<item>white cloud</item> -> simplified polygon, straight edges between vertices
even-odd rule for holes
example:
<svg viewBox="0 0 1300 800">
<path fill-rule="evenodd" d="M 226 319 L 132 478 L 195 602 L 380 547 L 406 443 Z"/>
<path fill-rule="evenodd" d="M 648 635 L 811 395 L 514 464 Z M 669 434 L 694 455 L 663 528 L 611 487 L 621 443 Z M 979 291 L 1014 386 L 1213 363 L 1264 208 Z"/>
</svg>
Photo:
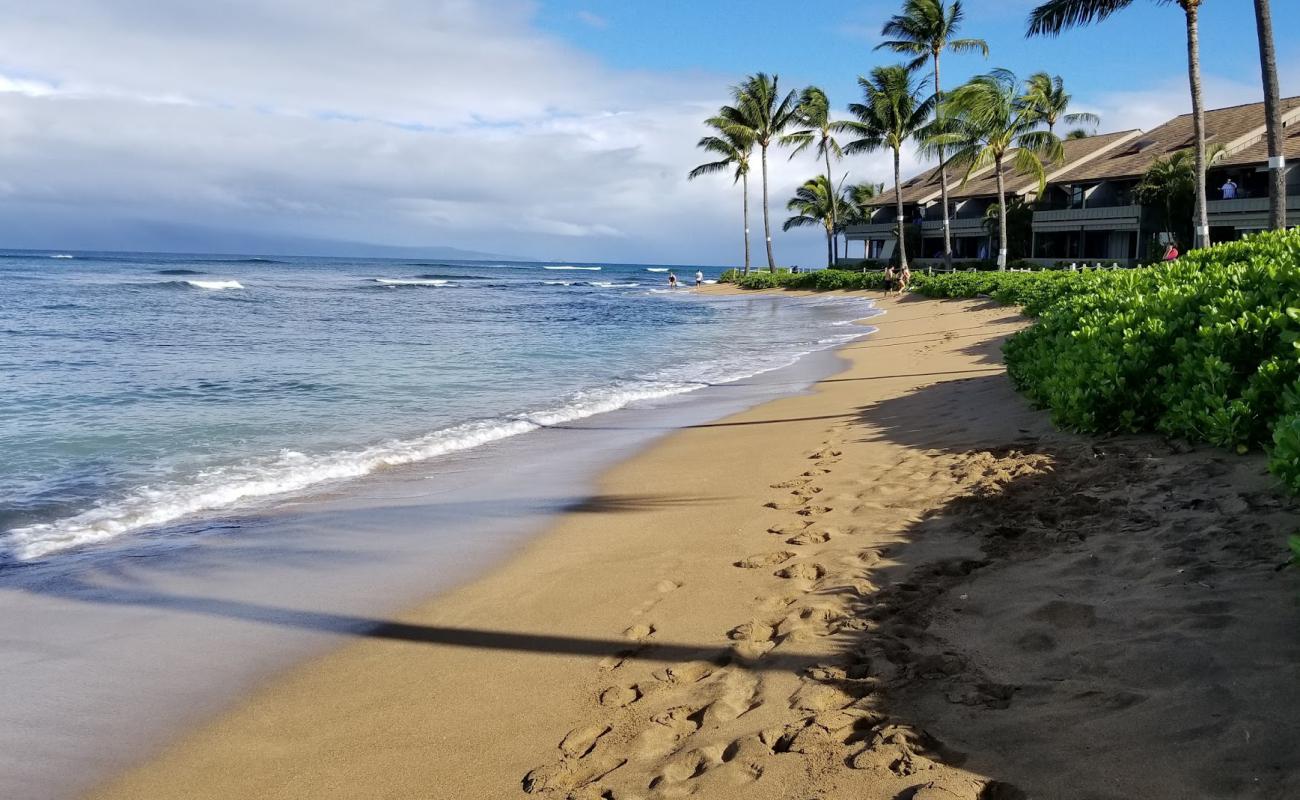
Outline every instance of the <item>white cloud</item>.
<svg viewBox="0 0 1300 800">
<path fill-rule="evenodd" d="M 533 5 L 525 0 L 333 0 L 233 0 L 219 5 L 203 0 L 61 0 L 55 4 L 0 0 L 0 175 L 0 233 L 10 245 L 57 247 L 123 243 L 108 233 L 134 225 L 198 225 L 219 229 L 407 245 L 441 244 L 542 257 L 721 263 L 739 258 L 740 191 L 723 175 L 687 182 L 685 172 L 706 157 L 694 148 L 703 120 L 724 98 L 734 75 L 645 73 L 611 68 L 533 28 Z M 801 182 L 822 169 L 816 159 L 774 151 L 770 156 L 773 230 L 779 260 L 815 264 L 823 248 L 816 230 L 781 234 L 785 200 Z M 882 154 L 848 160 L 835 172 L 852 171 L 852 179 L 893 183 L 889 156 Z M 754 253 L 761 262 L 760 179 L 755 169 L 751 202 Z M 909 153 L 903 172 L 918 169 Z"/>
</svg>

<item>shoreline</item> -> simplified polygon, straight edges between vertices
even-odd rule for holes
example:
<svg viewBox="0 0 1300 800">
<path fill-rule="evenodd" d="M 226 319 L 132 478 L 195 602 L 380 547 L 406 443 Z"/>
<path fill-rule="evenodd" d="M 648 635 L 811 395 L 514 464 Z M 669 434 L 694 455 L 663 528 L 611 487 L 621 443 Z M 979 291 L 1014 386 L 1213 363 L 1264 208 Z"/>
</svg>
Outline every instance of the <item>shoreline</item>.
<svg viewBox="0 0 1300 800">
<path fill-rule="evenodd" d="M 380 625 L 392 615 L 471 581 L 511 558 L 518 549 L 594 491 L 595 476 L 684 425 L 707 423 L 773 398 L 796 392 L 840 368 L 832 346 L 742 379 L 569 422 L 420 464 L 385 470 L 321 494 L 179 526 L 162 536 L 125 537 L 121 543 L 12 570 L 0 586 L 9 613 L 0 625 L 0 637 L 18 643 L 0 662 L 0 677 L 17 698 L 0 715 L 0 792 L 21 800 L 74 796 L 219 714 L 269 679 L 348 643 L 357 630 Z M 852 307 L 836 302 L 832 319 Z"/>
<path fill-rule="evenodd" d="M 784 798 L 815 792 L 830 798 L 969 797 L 1067 796 L 1081 786 L 1122 796 L 1183 797 L 1214 787 L 1252 790 L 1235 796 L 1281 797 L 1300 783 L 1297 721 L 1284 719 L 1296 686 L 1277 667 L 1297 664 L 1296 609 L 1278 601 L 1290 588 L 1267 563 L 1265 543 L 1293 517 L 1287 503 L 1272 501 L 1257 458 L 1224 465 L 1218 454 L 1164 452 L 1146 439 L 1106 446 L 1113 456 L 1053 429 L 1010 389 L 997 355 L 999 341 L 1024 323 L 1011 310 L 980 302 L 907 300 L 888 305 L 877 335 L 836 349 L 846 368 L 807 391 L 672 433 L 602 474 L 595 494 L 522 546 L 506 564 L 357 638 L 340 649 L 273 679 L 230 710 L 91 794 L 94 798 L 387 797 L 637 797 Z M 1266 723 L 1274 742 L 1214 751 L 1199 770 L 1179 770 L 1170 756 L 1204 747 L 1219 731 L 1192 729 L 1212 699 L 1196 692 L 1201 675 L 1164 666 L 1179 649 L 1183 659 L 1222 668 L 1255 692 L 1234 694 L 1227 727 L 1233 736 Z M 1209 512 L 1230 517 L 1237 502 L 1264 510 L 1249 542 L 1234 542 L 1241 574 L 1220 579 L 1213 609 L 1203 595 L 1204 563 L 1224 564 L 1224 553 L 1192 552 L 1174 536 Z M 1130 618 L 1143 621 L 1164 603 L 1205 624 L 1131 638 Z M 1150 518 L 1151 542 L 1104 541 L 1135 509 Z M 1150 513 L 1181 491 L 1194 490 L 1201 504 L 1157 519 Z M 1172 722 L 1189 720 L 1184 738 L 1133 748 Z M 1045 506 L 1081 524 L 1042 522 Z M 1065 669 L 1064 688 L 1038 672 Z M 998 532 L 1024 518 L 1025 537 Z M 1110 734 L 1082 750 L 1074 738 Z M 1043 567 L 1067 556 L 1071 573 Z"/>
</svg>

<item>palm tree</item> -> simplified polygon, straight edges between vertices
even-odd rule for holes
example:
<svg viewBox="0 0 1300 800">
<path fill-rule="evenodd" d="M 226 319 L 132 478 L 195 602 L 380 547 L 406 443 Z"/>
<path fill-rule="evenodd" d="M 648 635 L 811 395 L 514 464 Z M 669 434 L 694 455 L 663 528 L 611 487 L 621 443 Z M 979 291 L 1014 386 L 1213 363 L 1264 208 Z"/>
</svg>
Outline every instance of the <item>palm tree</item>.
<svg viewBox="0 0 1300 800">
<path fill-rule="evenodd" d="M 845 152 L 852 154 L 888 149 L 893 152 L 895 199 L 897 218 L 897 238 L 901 265 L 907 267 L 901 173 L 901 148 L 910 140 L 918 137 L 928 121 L 936 103 L 935 97 L 922 98 L 920 85 L 913 81 L 911 71 L 905 66 L 876 67 L 869 78 L 859 77 L 858 81 L 864 95 L 864 102 L 851 104 L 848 109 L 857 119 L 846 124 L 846 128 L 861 137 L 846 146 Z"/>
<path fill-rule="evenodd" d="M 835 133 L 843 131 L 845 124 L 831 120 L 829 99 L 819 87 L 808 87 L 801 92 L 798 103 L 796 124 L 803 128 L 781 137 L 780 144 L 794 146 L 791 159 L 815 143 L 818 155 L 824 159 L 828 184 L 833 181 L 831 158 L 840 159 L 843 154 L 842 148 L 834 137 Z M 833 203 L 830 208 L 832 228 L 838 231 L 837 210 Z M 835 265 L 835 254 L 832 250 L 831 266 Z"/>
<path fill-rule="evenodd" d="M 1066 140 L 1075 140 L 1088 138 L 1096 132 L 1083 128 L 1076 128 L 1069 131 L 1065 137 Z"/>
<path fill-rule="evenodd" d="M 733 183 L 740 182 L 742 186 L 744 233 L 744 274 L 749 275 L 751 263 L 748 214 L 748 186 L 749 162 L 754 143 L 747 130 L 729 125 L 726 119 L 716 116 L 706 120 L 705 124 L 715 129 L 717 133 L 702 137 L 696 145 L 702 149 L 719 156 L 719 160 L 699 165 L 688 173 L 688 181 L 704 175 L 712 174 L 735 167 Z"/>
<path fill-rule="evenodd" d="M 828 252 L 828 267 L 834 264 L 834 238 L 836 234 L 836 217 L 846 210 L 846 202 L 843 191 L 835 189 L 828 177 L 820 175 L 807 181 L 797 189 L 795 195 L 787 202 L 787 209 L 797 213 L 785 221 L 782 230 L 787 232 L 793 228 L 813 226 L 824 226 Z"/>
<path fill-rule="evenodd" d="M 873 205 L 870 201 L 885 194 L 885 183 L 860 183 L 848 186 L 845 190 L 845 209 L 839 225 L 842 232 L 847 226 L 869 224 Z M 844 244 L 845 256 L 847 258 L 847 239 Z"/>
<path fill-rule="evenodd" d="M 1276 56 L 1269 0 L 1255 0 L 1255 6 L 1264 88 L 1270 163 L 1270 227 L 1275 230 L 1285 230 L 1287 209 L 1284 146 L 1285 133 L 1281 119 L 1281 108 Z"/>
<path fill-rule="evenodd" d="M 1046 184 L 1045 158 L 1055 162 L 1063 158 L 1061 140 L 1052 132 L 1039 129 L 1043 119 L 1037 108 L 1027 100 L 1015 75 L 1006 70 L 1001 69 L 976 77 L 953 92 L 946 103 L 943 124 L 934 127 L 929 144 L 953 147 L 950 163 L 967 168 L 963 184 L 977 171 L 992 165 L 996 173 L 998 202 L 1000 208 L 998 269 L 1005 271 L 1008 251 L 1008 232 L 1004 168 L 1009 159 L 1017 172 L 1035 176 L 1038 181 L 1038 195 L 1042 194 Z"/>
<path fill-rule="evenodd" d="M 747 130 L 760 149 L 761 155 L 763 198 L 762 202 L 768 264 L 770 270 L 774 272 L 776 267 L 772 246 L 769 206 L 768 171 L 768 148 L 797 118 L 797 93 L 792 91 L 783 96 L 779 92 L 779 76 L 760 72 L 748 77 L 745 81 L 731 89 L 734 106 L 724 106 L 720 113 L 730 126 Z"/>
<path fill-rule="evenodd" d="M 1049 131 L 1053 132 L 1058 121 L 1070 125 L 1098 127 L 1101 119 L 1095 114 L 1085 112 L 1066 114 L 1072 98 L 1065 90 L 1063 80 L 1060 76 L 1052 76 L 1045 72 L 1037 72 L 1027 79 L 1026 99 L 1034 105 L 1048 126 Z"/>
<path fill-rule="evenodd" d="M 1161 4 L 1177 3 L 1184 11 L 1186 24 L 1189 79 L 1193 111 L 1194 147 L 1196 165 L 1195 210 L 1195 247 L 1208 245 L 1209 235 L 1206 180 L 1207 167 L 1205 123 L 1200 58 L 1199 29 L 1199 12 L 1204 0 L 1153 0 Z M 1028 25 L 1028 35 L 1058 35 L 1065 29 L 1102 21 L 1133 4 L 1135 0 L 1049 0 L 1038 6 L 1031 12 Z"/>
<path fill-rule="evenodd" d="M 907 66 L 914 71 L 933 61 L 934 85 L 937 109 L 941 107 L 943 95 L 940 77 L 940 58 L 944 50 L 955 53 L 980 52 L 987 58 L 989 50 L 986 41 L 977 38 L 953 39 L 965 18 L 961 0 L 955 0 L 949 5 L 943 0 L 905 0 L 902 13 L 891 18 L 882 28 L 882 36 L 892 37 L 876 47 L 915 56 Z M 952 253 L 949 212 L 948 183 L 945 153 L 939 150 L 943 237 L 945 264 L 951 267 Z"/>
</svg>

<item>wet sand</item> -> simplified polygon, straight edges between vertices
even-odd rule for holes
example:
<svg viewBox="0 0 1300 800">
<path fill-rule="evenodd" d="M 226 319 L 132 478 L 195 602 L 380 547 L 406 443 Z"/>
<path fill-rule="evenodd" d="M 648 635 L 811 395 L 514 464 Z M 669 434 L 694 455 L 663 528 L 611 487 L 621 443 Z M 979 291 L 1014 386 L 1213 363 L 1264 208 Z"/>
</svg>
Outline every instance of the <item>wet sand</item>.
<svg viewBox="0 0 1300 800">
<path fill-rule="evenodd" d="M 96 798 L 614 798 L 881 798 L 1148 798 L 1300 796 L 1300 576 L 1278 568 L 1297 509 L 1276 492 L 1260 458 L 1172 446 L 1154 438 L 1092 440 L 1061 434 L 1012 391 L 998 359 L 1001 340 L 1025 324 L 1013 311 L 982 302 L 886 301 L 878 335 L 840 349 L 847 368 L 801 394 L 675 433 L 603 475 L 596 492 L 505 564 L 477 581 L 357 634 L 351 644 L 273 680 L 151 761 L 99 788 Z"/>
</svg>

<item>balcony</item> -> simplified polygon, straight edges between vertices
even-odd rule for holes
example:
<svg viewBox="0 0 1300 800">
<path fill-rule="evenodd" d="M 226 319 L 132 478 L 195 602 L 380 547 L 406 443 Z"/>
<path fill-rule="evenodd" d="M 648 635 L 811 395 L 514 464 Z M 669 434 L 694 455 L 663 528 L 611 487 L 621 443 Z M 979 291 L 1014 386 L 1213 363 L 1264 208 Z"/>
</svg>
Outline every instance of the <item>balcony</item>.
<svg viewBox="0 0 1300 800">
<path fill-rule="evenodd" d="M 954 237 L 980 237 L 988 235 L 988 231 L 985 227 L 983 217 L 955 217 L 950 219 L 950 234 Z M 922 232 L 924 236 L 931 238 L 937 238 L 942 236 L 942 219 L 936 220 L 925 220 L 922 225 Z"/>
<path fill-rule="evenodd" d="M 1043 211 L 1035 212 L 1033 224 L 1035 230 L 1041 232 L 1091 230 L 1135 230 L 1139 228 L 1142 215 L 1142 206 L 1138 205 Z"/>
<path fill-rule="evenodd" d="M 1207 208 L 1209 215 L 1224 214 L 1268 214 L 1270 202 L 1268 197 L 1260 197 L 1258 198 L 1243 198 L 1228 200 L 1212 200 L 1208 202 Z M 1290 195 L 1287 199 L 1288 210 L 1300 211 L 1300 195 Z"/>
<path fill-rule="evenodd" d="M 897 231 L 897 222 L 890 221 L 882 223 L 874 223 L 862 225 L 850 225 L 845 228 L 845 234 L 848 239 L 856 241 L 878 239 L 893 238 Z"/>
</svg>

